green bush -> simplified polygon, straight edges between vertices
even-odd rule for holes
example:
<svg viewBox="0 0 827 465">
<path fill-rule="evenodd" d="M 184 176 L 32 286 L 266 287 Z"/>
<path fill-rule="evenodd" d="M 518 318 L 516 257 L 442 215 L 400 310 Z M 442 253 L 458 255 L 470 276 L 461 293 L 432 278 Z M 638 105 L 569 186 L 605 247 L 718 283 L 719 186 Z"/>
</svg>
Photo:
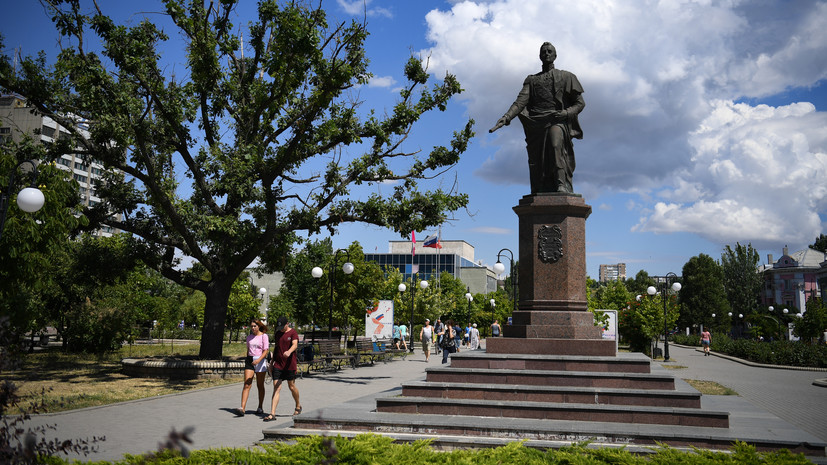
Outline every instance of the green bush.
<svg viewBox="0 0 827 465">
<path fill-rule="evenodd" d="M 827 345 L 812 345 L 797 341 L 784 341 L 760 342 L 750 339 L 732 339 L 725 335 L 719 334 L 712 337 L 711 349 L 717 352 L 758 363 L 791 366 L 823 368 L 827 367 Z M 700 346 L 700 339 L 698 335 L 675 334 L 671 339 L 675 343 L 690 346 Z"/>
<path fill-rule="evenodd" d="M 732 339 L 722 334 L 712 338 L 711 350 L 758 363 L 792 366 L 823 368 L 827 367 L 827 346 L 806 344 L 798 341 L 784 341 L 762 342 L 749 339 Z"/>
<path fill-rule="evenodd" d="M 622 448 L 618 449 L 611 448 L 591 449 L 585 444 L 574 445 L 557 450 L 543 451 L 526 447 L 518 441 L 498 448 L 474 450 L 455 450 L 448 452 L 435 451 L 430 445 L 430 441 L 420 441 L 410 444 L 394 443 L 392 439 L 376 435 L 364 434 L 351 439 L 315 436 L 300 438 L 293 444 L 278 443 L 264 446 L 260 449 L 219 449 L 194 451 L 186 458 L 173 451 L 166 451 L 150 456 L 128 456 L 117 464 L 133 464 L 162 465 L 238 463 L 251 464 L 313 464 L 326 463 L 387 465 L 410 464 L 436 464 L 440 465 L 463 464 L 486 465 L 512 464 L 627 464 L 631 465 L 659 463 L 680 464 L 719 464 L 762 463 L 770 465 L 805 464 L 811 463 L 803 456 L 786 451 L 774 452 L 757 452 L 754 447 L 737 442 L 728 453 L 703 450 L 684 452 L 666 447 L 653 448 L 653 454 L 636 455 Z M 58 465 L 70 462 L 50 457 L 45 463 Z"/>
</svg>

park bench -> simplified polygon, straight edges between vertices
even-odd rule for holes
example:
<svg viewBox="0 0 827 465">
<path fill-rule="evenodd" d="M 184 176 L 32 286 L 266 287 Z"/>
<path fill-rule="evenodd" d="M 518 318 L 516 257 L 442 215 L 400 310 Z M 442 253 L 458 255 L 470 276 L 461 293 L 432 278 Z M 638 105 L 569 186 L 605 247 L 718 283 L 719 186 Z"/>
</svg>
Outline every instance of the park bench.
<svg viewBox="0 0 827 465">
<path fill-rule="evenodd" d="M 385 345 L 386 357 L 391 360 L 395 356 L 401 356 L 402 360 L 405 360 L 409 352 L 409 348 L 407 351 L 400 343 L 400 347 L 398 350 L 394 345 L 392 340 L 383 341 Z"/>
<path fill-rule="evenodd" d="M 387 354 L 385 350 L 384 343 L 380 342 L 374 342 L 368 339 L 356 340 L 356 351 L 355 358 L 357 367 L 363 363 L 369 363 L 370 365 L 374 365 L 376 360 L 381 360 L 386 363 Z"/>
<path fill-rule="evenodd" d="M 319 367 L 323 371 L 340 369 L 346 363 L 350 365 L 355 369 L 356 363 L 353 356 L 346 353 L 338 340 L 319 340 L 316 344 L 318 350 L 314 357 L 319 359 L 324 362 Z"/>
</svg>

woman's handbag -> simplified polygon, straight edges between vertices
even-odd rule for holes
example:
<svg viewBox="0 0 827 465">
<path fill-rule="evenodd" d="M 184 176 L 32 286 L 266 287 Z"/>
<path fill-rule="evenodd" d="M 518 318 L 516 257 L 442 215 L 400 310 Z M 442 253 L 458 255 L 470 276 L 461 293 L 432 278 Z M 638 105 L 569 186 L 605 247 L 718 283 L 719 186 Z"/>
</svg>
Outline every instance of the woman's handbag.
<svg viewBox="0 0 827 465">
<path fill-rule="evenodd" d="M 443 335 L 442 339 L 440 342 L 440 347 L 443 349 L 450 349 L 455 347 L 455 342 L 454 338 L 450 336 L 450 331 L 446 331 Z"/>
</svg>

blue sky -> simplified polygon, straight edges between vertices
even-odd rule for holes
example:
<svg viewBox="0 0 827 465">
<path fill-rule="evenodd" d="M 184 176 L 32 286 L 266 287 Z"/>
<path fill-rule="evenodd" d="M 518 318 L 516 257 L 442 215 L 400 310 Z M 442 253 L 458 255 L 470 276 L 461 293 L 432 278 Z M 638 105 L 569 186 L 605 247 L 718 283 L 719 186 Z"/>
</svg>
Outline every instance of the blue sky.
<svg viewBox="0 0 827 465">
<path fill-rule="evenodd" d="M 444 113 L 426 118 L 408 141 L 408 148 L 426 150 L 448 142 L 452 131 L 460 129 L 468 118 L 474 118 L 476 136 L 460 163 L 435 183 L 447 188 L 455 184 L 470 196 L 470 205 L 442 228 L 442 239 L 462 239 L 476 247 L 476 260 L 492 266 L 501 247 L 517 251 L 517 218 L 511 209 L 530 190 L 522 130 L 517 122 L 491 135 L 487 131 L 512 103 L 526 75 L 540 71 L 538 53 L 541 42 L 552 41 L 558 50 L 557 67 L 575 73 L 585 89 L 586 108 L 580 116 L 585 138 L 574 143 L 577 160 L 573 186 L 594 209 L 586 224 L 587 273 L 597 279 L 599 264 L 626 263 L 629 277 L 643 269 L 654 275 L 680 271 L 686 260 L 703 252 L 717 260 L 726 245 L 750 243 L 759 250 L 762 264 L 770 253 L 777 259 L 786 244 L 792 252 L 808 247 L 824 229 L 827 200 L 827 1 L 711 1 L 509 0 L 462 2 L 427 0 L 322 1 L 334 21 L 366 17 L 370 36 L 366 45 L 374 80 L 357 92 L 367 108 L 390 109 L 404 80 L 401 69 L 411 53 L 426 60 L 434 77 L 455 74 L 466 90 Z M 11 3 L 0 21 L 7 48 L 21 46 L 23 54 L 56 53 L 57 38 L 37 1 Z M 387 251 L 387 241 L 403 239 L 377 227 L 347 226 L 333 238 L 339 248 L 357 239 L 366 251 Z M 161 8 L 156 1 L 136 2 L 100 1 L 103 11 L 125 18 L 137 18 Z M 246 25 L 249 3 L 239 10 L 236 24 Z M 420 240 L 433 231 L 416 231 Z"/>
</svg>

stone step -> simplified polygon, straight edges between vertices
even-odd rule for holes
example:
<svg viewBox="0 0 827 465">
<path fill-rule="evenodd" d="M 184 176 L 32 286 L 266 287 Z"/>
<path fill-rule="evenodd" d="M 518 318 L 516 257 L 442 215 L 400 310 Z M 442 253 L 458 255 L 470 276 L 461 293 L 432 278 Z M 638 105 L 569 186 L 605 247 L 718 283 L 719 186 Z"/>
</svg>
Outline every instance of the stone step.
<svg viewBox="0 0 827 465">
<path fill-rule="evenodd" d="M 523 418 L 545 420 L 556 420 L 606 422 L 619 423 L 725 428 L 729 428 L 729 413 L 687 408 L 657 407 L 622 405 L 566 404 L 520 401 L 500 401 L 469 399 L 453 399 L 403 396 L 399 397 L 376 398 L 377 412 L 411 414 L 436 415 L 440 414 L 480 417 L 480 422 L 491 423 L 490 418 Z"/>
<path fill-rule="evenodd" d="M 484 399 L 490 401 L 528 401 L 532 402 L 625 405 L 662 407 L 701 408 L 701 395 L 698 391 L 650 390 L 637 390 L 585 387 L 512 385 L 427 382 L 410 382 L 402 385 L 402 396 L 409 397 L 460 399 Z"/>
<path fill-rule="evenodd" d="M 538 370 L 487 369 L 467 368 L 456 368 L 452 366 L 430 368 L 426 369 L 426 381 L 431 382 L 526 385 L 596 387 L 604 388 L 675 390 L 674 377 L 667 375 L 662 375 L 647 373 L 607 373 L 572 371 Z"/>
<path fill-rule="evenodd" d="M 641 353 L 628 353 L 615 356 L 542 355 L 520 354 L 492 354 L 481 351 L 466 351 L 450 355 L 451 367 L 462 368 L 477 368 L 531 370 L 584 371 L 634 373 L 650 373 L 651 359 Z"/>
<path fill-rule="evenodd" d="M 442 450 L 492 447 L 501 446 L 516 441 L 523 441 L 525 446 L 544 450 L 570 446 L 574 443 L 588 442 L 587 448 L 622 447 L 636 453 L 646 453 L 650 448 L 665 444 L 681 450 L 693 450 L 697 448 L 728 451 L 736 441 L 742 441 L 764 451 L 785 449 L 814 458 L 824 458 L 826 444 L 785 437 L 774 437 L 770 434 L 751 436 L 725 429 L 715 429 L 714 434 L 707 428 L 686 426 L 632 425 L 617 423 L 536 420 L 519 418 L 503 418 L 495 422 L 481 421 L 477 418 L 448 415 L 429 415 L 387 414 L 376 412 L 360 415 L 347 409 L 341 412 L 327 411 L 323 418 L 313 415 L 294 417 L 294 427 L 265 429 L 263 442 L 291 440 L 303 436 L 317 435 L 324 436 L 333 434 L 345 437 L 354 437 L 359 434 L 370 433 L 386 436 L 399 442 L 430 441 L 431 446 Z"/>
</svg>

